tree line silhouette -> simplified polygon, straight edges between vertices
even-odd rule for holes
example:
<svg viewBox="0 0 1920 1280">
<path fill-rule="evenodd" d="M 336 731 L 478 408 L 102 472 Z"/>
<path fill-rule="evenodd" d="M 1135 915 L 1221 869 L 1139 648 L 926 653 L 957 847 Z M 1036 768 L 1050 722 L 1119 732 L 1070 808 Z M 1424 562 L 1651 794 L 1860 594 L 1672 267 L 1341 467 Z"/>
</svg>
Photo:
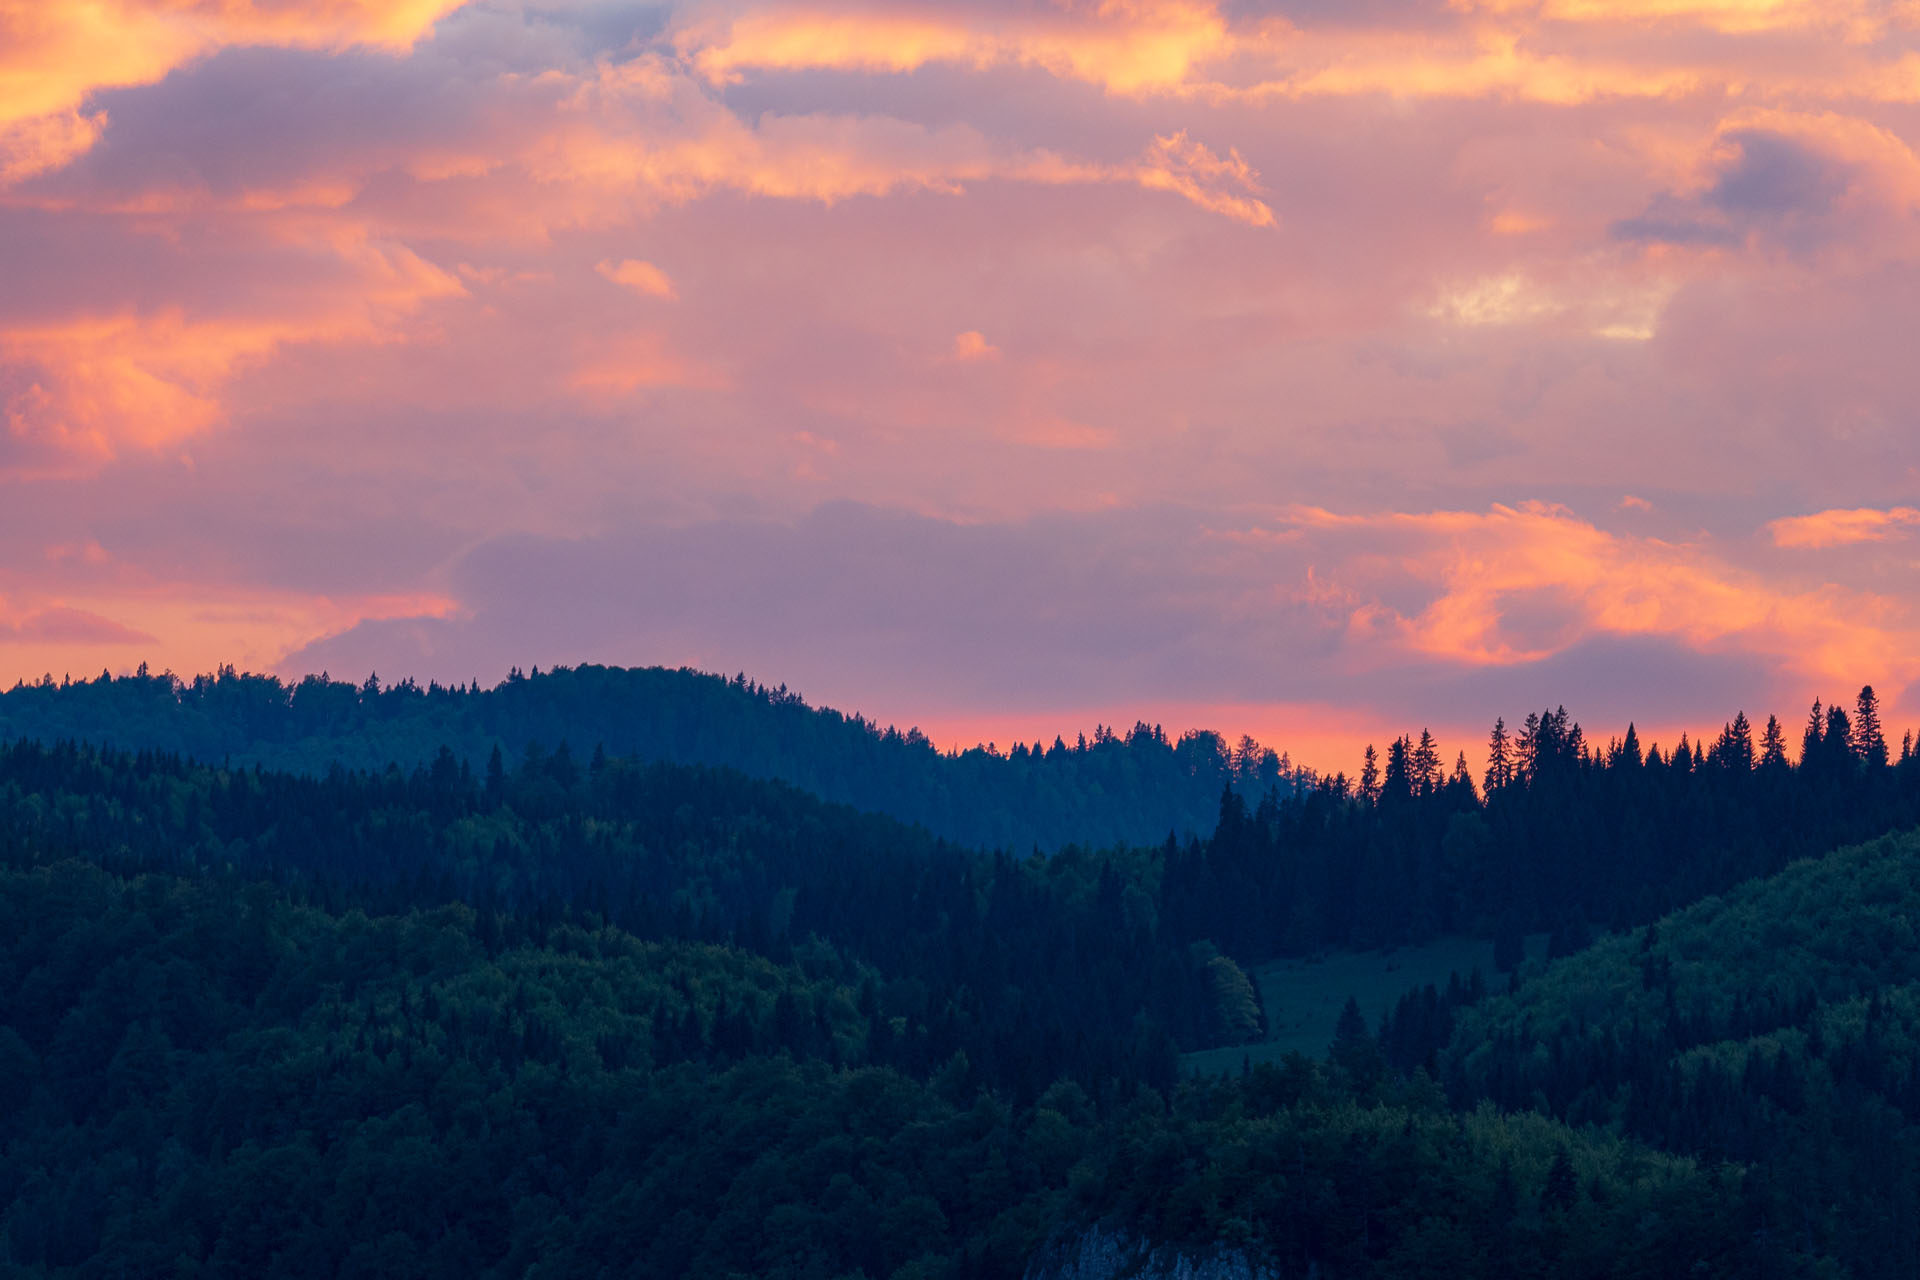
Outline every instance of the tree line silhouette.
<svg viewBox="0 0 1920 1280">
<path fill-rule="evenodd" d="M 1152 844 L 1169 832 L 1200 835 L 1211 829 L 1220 790 L 1227 784 L 1255 792 L 1295 784 L 1293 763 L 1247 738 L 1233 745 L 1214 732 L 1192 731 L 1174 741 L 1160 727 L 1141 723 L 1124 732 L 1098 725 L 1090 737 L 943 752 L 917 729 L 900 729 L 807 703 L 789 689 L 683 669 L 586 666 L 511 674 L 498 686 L 384 683 L 375 675 L 356 685 L 317 674 L 289 683 L 228 668 L 184 680 L 142 667 L 131 676 L 22 683 L 0 694 L 0 740 L 78 741 L 306 773 L 424 764 L 442 747 L 476 770 L 497 746 L 514 760 L 529 742 L 598 744 L 617 757 L 734 768 L 751 776 L 784 780 L 830 800 L 916 822 L 957 844 L 1024 852 L 1072 844 Z"/>
</svg>

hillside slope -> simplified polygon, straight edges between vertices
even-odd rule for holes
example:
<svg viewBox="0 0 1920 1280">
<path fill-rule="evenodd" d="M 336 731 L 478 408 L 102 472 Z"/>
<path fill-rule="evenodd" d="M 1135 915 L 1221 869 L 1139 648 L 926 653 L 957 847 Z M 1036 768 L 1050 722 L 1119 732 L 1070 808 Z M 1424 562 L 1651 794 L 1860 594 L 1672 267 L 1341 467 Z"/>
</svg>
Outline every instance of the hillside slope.
<svg viewBox="0 0 1920 1280">
<path fill-rule="evenodd" d="M 1907 1275 L 1920 1251 L 1920 834 L 1899 834 L 1801 862 L 1552 964 L 1506 995 L 1461 1012 L 1440 1068 L 1455 1099 L 1536 1108 L 1580 1125 L 1605 1124 L 1673 1151 L 1752 1164 L 1749 1193 L 1765 1225 L 1810 1263 L 1825 1258 L 1861 1275 Z"/>
<path fill-rule="evenodd" d="M 19 743 L 0 752 L 0 1270 L 29 1277 L 700 1277 L 1014 1278 L 1094 1227 L 1182 1255 L 1216 1242 L 1287 1273 L 1348 1277 L 1753 1275 L 1765 1262 L 1741 1202 L 1741 1173 L 1534 1116 L 1451 1110 L 1433 1085 L 1297 1058 L 1232 1081 L 1174 1081 L 1170 1042 L 1150 1016 L 1200 1013 L 1223 958 L 1158 935 L 1129 851 L 1020 860 L 956 850 L 912 828 L 724 771 L 613 760 L 581 768 L 557 753 L 481 781 L 447 755 L 409 774 L 299 776 Z"/>
<path fill-rule="evenodd" d="M 581 666 L 510 678 L 491 690 L 349 683 L 312 676 L 296 684 L 227 670 L 185 682 L 156 674 L 18 686 L 0 695 L 0 740 L 74 741 L 319 774 L 334 765 L 374 770 L 429 761 L 443 744 L 477 771 L 498 746 L 511 766 L 532 743 L 551 751 L 564 742 L 584 757 L 598 745 L 617 757 L 733 768 L 756 777 L 780 779 L 833 801 L 923 824 L 940 837 L 979 848 L 1054 850 L 1073 841 L 1097 846 L 1160 843 L 1170 832 L 1203 834 L 1212 828 L 1223 786 L 1263 791 L 1289 776 L 1273 752 L 1230 748 L 1215 734 L 1193 733 L 1173 742 L 1155 727 L 1140 725 L 1124 735 L 1096 731 L 1095 739 L 943 754 L 916 730 L 903 732 L 808 703 L 789 691 L 684 669 Z"/>
</svg>

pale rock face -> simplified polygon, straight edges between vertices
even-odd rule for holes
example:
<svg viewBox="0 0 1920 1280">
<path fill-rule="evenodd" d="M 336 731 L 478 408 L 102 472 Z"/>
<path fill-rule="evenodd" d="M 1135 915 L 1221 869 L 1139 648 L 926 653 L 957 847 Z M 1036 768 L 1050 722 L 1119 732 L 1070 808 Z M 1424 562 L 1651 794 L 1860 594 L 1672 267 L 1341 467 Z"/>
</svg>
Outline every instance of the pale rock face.
<svg viewBox="0 0 1920 1280">
<path fill-rule="evenodd" d="M 1216 1246 L 1181 1250 L 1168 1247 L 1153 1247 L 1146 1241 L 1102 1227 L 1092 1228 L 1075 1237 L 1064 1238 L 1037 1255 L 1027 1269 L 1025 1280 L 1278 1280 L 1278 1273 L 1263 1261 L 1256 1260 L 1242 1250 Z"/>
</svg>

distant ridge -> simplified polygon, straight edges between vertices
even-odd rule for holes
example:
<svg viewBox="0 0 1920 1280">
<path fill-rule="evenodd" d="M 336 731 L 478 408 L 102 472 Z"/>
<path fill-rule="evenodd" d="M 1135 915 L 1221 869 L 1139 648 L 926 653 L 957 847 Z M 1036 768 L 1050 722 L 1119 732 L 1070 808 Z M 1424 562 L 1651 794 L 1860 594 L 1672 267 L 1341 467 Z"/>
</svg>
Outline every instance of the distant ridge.
<svg viewBox="0 0 1920 1280">
<path fill-rule="evenodd" d="M 523 674 L 517 670 L 496 687 L 350 683 L 313 675 L 295 683 L 227 668 L 188 680 L 150 672 L 62 683 L 19 684 L 0 695 L 0 739 L 66 740 L 313 773 L 336 767 L 376 770 L 430 760 L 443 745 L 478 769 L 496 748 L 515 760 L 532 744 L 642 759 L 735 768 L 748 775 L 783 780 L 827 799 L 921 824 L 937 836 L 975 847 L 1050 851 L 1068 844 L 1146 844 L 1211 831 L 1226 786 L 1254 793 L 1303 781 L 1276 753 L 1198 730 L 1170 740 L 1159 727 L 1140 724 L 1121 735 L 1101 728 L 1092 739 L 943 754 L 924 736 L 809 704 L 789 690 L 690 669 L 584 666 Z"/>
</svg>

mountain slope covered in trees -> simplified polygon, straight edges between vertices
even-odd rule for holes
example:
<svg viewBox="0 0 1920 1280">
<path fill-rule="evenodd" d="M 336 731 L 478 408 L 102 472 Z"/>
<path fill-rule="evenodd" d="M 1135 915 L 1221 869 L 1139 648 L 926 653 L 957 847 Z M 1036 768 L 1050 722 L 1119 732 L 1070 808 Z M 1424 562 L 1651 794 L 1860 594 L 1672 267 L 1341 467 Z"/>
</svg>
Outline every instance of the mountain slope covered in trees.
<svg viewBox="0 0 1920 1280">
<path fill-rule="evenodd" d="M 1266 1071 L 1238 1085 L 1186 1085 L 1168 1101 L 1148 1089 L 1096 1097 L 1065 1081 L 1024 1107 L 970 1084 L 959 1061 L 924 1074 L 871 1063 L 852 972 L 775 965 L 724 947 L 643 944 L 608 929 L 569 924 L 489 940 L 466 908 L 373 917 L 298 906 L 256 885 L 160 874 L 123 878 L 70 862 L 0 874 L 0 966 L 26 979 L 1 995 L 0 1220 L 8 1260 L 29 1275 L 340 1276 L 1014 1276 L 1066 1224 L 1099 1218 L 1162 1240 L 1233 1240 L 1345 1274 L 1476 1276 L 1562 1264 L 1578 1274 L 1658 1274 L 1669 1257 L 1700 1259 L 1705 1275 L 1736 1275 L 1750 1248 L 1721 1211 L 1728 1184 L 1710 1169 L 1531 1118 L 1457 1117 L 1419 1091 L 1357 1099 L 1323 1070 Z M 779 1044 L 789 1004 L 838 1056 L 726 1043 L 719 1023 L 739 1017 L 759 1045 Z M 1554 1177 L 1558 1161 L 1579 1179 L 1571 1197 Z"/>
<path fill-rule="evenodd" d="M 318 774 L 333 766 L 378 770 L 395 761 L 405 768 L 432 759 L 442 746 L 477 770 L 496 746 L 516 760 L 529 744 L 674 763 L 720 766 L 791 783 L 825 798 L 913 822 L 960 844 L 1025 853 L 1033 848 L 1158 842 L 1170 832 L 1203 834 L 1212 827 L 1218 794 L 1229 783 L 1257 792 L 1293 781 L 1291 766 L 1249 740 L 1231 747 L 1216 734 L 1195 732 L 1171 742 L 1157 727 L 1140 724 L 1123 734 L 1097 728 L 1094 738 L 943 753 L 924 737 L 809 704 L 786 690 L 687 670 L 582 666 L 511 678 L 493 689 L 331 681 L 320 675 L 293 683 L 226 670 L 185 681 L 144 671 L 128 677 L 17 685 L 0 695 L 0 740 L 77 741 Z"/>
<path fill-rule="evenodd" d="M 1157 1242 L 1221 1242 L 1327 1275 L 1656 1275 L 1683 1257 L 1703 1276 L 1747 1275 L 1757 1260 L 1734 1173 L 1537 1117 L 1452 1111 L 1431 1083 L 1393 1081 L 1361 1058 L 1264 1068 L 1237 1082 L 1173 1081 L 1154 1012 L 1208 1007 L 1223 956 L 1158 937 L 1150 905 L 1133 898 L 1138 854 L 1016 862 L 953 850 L 916 831 L 735 775 L 605 760 L 582 769 L 545 757 L 475 780 L 447 755 L 411 774 L 299 776 L 18 744 L 0 762 L 0 1259 L 27 1276 L 1016 1276 L 1051 1244 L 1097 1222 Z M 1204 1017 L 1183 1034 L 1220 1035 Z"/>
<path fill-rule="evenodd" d="M 1796 761 L 1789 760 L 1777 721 L 1755 736 L 1742 714 L 1709 743 L 1678 742 L 1667 752 L 1642 745 L 1633 731 L 1604 745 L 1592 742 L 1563 709 L 1530 716 L 1517 734 L 1496 725 L 1479 782 L 1460 752 L 1451 771 L 1430 736 L 1400 738 L 1353 783 L 1339 775 L 1264 799 L 1256 807 L 1227 803 L 1213 837 L 1166 849 L 1159 907 L 1167 928 L 1188 936 L 1205 936 L 1242 962 L 1336 946 L 1376 949 L 1456 933 L 1503 939 L 1511 961 L 1524 933 L 1552 931 L 1558 951 L 1576 949 L 1597 931 L 1645 923 L 1674 908 L 1827 850 L 1920 822 L 1920 758 L 1906 748 L 1893 755 L 1880 734 L 1872 690 L 1863 688 L 1852 717 L 1839 707 L 1814 709 Z"/>
<path fill-rule="evenodd" d="M 1844 1261 L 1861 1275 L 1901 1275 L 1920 1257 L 1920 848 L 1920 835 L 1908 834 L 1850 847 L 1690 906 L 1646 928 L 1610 937 L 1520 985 L 1517 991 L 1461 1012 L 1438 1067 L 1456 1100 L 1535 1108 L 1582 1126 L 1598 1125 L 1707 1160 L 1736 1162 L 1750 1169 L 1747 1197 L 1767 1230 L 1790 1252 Z"/>
<path fill-rule="evenodd" d="M 1027 857 L 977 851 L 762 777 L 541 745 L 469 759 L 448 746 L 408 766 L 283 770 L 196 762 L 173 753 L 14 742 L 0 758 L 0 1262 L 29 1275 L 1011 1276 L 1089 1226 L 1161 1244 L 1227 1244 L 1294 1274 L 1340 1276 L 1906 1275 L 1920 1184 L 1920 981 L 1910 920 L 1920 920 L 1920 844 L 1905 836 L 1805 863 L 1795 858 L 1914 820 L 1920 763 L 1887 751 L 1865 690 L 1854 711 L 1812 715 L 1796 764 L 1775 722 L 1756 741 L 1742 716 L 1703 749 L 1643 750 L 1633 736 L 1596 748 L 1561 710 L 1493 734 L 1482 779 L 1409 735 L 1360 773 L 1241 792 L 1219 785 L 1212 834 Z M 1177 1052 L 1257 1039 L 1266 1016 L 1244 966 L 1275 955 L 1481 929 L 1507 938 L 1545 926 L 1561 954 L 1599 943 L 1494 997 L 1476 981 L 1410 996 L 1377 1034 L 1350 1008 L 1324 1062 L 1293 1058 L 1226 1080 L 1179 1080 Z"/>
</svg>

